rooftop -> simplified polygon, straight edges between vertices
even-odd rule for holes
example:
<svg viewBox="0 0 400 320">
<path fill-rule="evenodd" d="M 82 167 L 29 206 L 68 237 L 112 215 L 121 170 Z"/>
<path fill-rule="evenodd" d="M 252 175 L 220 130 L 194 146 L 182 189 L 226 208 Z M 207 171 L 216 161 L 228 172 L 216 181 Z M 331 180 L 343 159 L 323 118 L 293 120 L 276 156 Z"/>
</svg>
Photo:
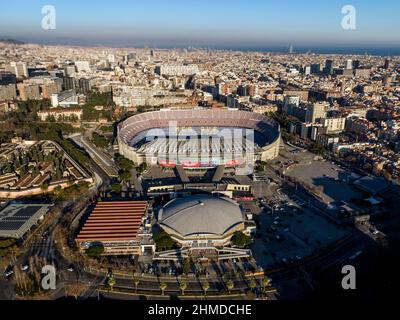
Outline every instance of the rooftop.
<svg viewBox="0 0 400 320">
<path fill-rule="evenodd" d="M 238 224 L 243 223 L 244 219 L 242 212 L 238 204 L 232 200 L 227 198 L 214 196 L 206 194 L 200 194 L 188 197 L 175 199 L 166 204 L 160 213 L 158 218 L 162 226 L 165 226 L 173 230 L 182 236 L 186 236 L 204 234 L 222 235 Z"/>
<path fill-rule="evenodd" d="M 116 201 L 114 202 L 99 202 L 91 213 L 81 230 L 76 239 L 78 242 L 89 241 L 125 241 L 136 240 L 142 221 L 142 219 L 147 209 L 147 201 Z"/>
<path fill-rule="evenodd" d="M 0 237 L 11 238 L 20 238 L 34 225 L 38 222 L 40 218 L 46 214 L 52 205 L 46 204 L 11 204 L 0 211 Z"/>
</svg>

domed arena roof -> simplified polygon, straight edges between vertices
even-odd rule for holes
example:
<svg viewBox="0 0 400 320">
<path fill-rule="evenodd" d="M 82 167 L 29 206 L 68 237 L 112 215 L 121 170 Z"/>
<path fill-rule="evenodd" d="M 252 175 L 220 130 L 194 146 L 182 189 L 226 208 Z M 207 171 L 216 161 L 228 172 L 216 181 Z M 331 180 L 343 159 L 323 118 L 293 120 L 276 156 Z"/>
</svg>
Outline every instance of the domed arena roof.
<svg viewBox="0 0 400 320">
<path fill-rule="evenodd" d="M 241 209 L 237 203 L 230 199 L 205 194 L 201 194 L 188 197 L 175 199 L 166 204 L 160 211 L 159 216 L 160 224 L 174 231 L 182 237 L 188 237 L 199 234 L 221 236 L 237 225 L 244 222 L 244 218 Z"/>
</svg>

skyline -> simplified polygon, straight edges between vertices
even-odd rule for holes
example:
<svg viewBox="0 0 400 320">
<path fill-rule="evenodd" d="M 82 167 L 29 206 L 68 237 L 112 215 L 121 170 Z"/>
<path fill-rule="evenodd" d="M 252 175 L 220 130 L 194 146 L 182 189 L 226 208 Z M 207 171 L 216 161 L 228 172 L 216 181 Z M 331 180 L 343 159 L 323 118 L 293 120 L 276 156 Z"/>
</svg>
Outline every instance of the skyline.
<svg viewBox="0 0 400 320">
<path fill-rule="evenodd" d="M 283 3 L 255 0 L 246 2 L 235 0 L 230 2 L 229 6 L 222 2 L 216 3 L 207 0 L 200 3 L 186 3 L 180 0 L 166 2 L 157 0 L 144 3 L 136 1 L 130 2 L 120 0 L 112 2 L 98 0 L 95 7 L 90 3 L 57 0 L 50 3 L 46 1 L 17 1 L 7 4 L 0 14 L 0 37 L 6 37 L 28 42 L 35 42 L 43 44 L 60 44 L 123 47 L 205 47 L 220 49 L 238 49 L 253 50 L 257 49 L 284 50 L 292 44 L 297 51 L 321 51 L 349 50 L 355 53 L 378 50 L 380 54 L 398 54 L 400 50 L 400 36 L 394 31 L 400 29 L 400 22 L 396 17 L 400 4 L 394 1 L 383 1 L 374 4 L 357 1 L 348 2 L 335 0 L 328 3 L 311 0 L 300 3 L 289 1 Z M 342 7 L 349 4 L 356 8 L 356 30 L 345 30 L 341 28 Z M 43 16 L 41 10 L 44 5 L 53 5 L 56 9 L 56 30 L 44 30 L 40 27 Z"/>
<path fill-rule="evenodd" d="M 399 287 L 400 249 L 400 213 L 397 207 L 400 200 L 400 40 L 397 2 L 360 0 L 303 1 L 241 0 L 224 1 L 142 0 L 88 1 L 44 0 L 3 0 L 0 22 L 0 301 L 30 301 L 95 302 L 119 300 L 141 303 L 134 311 L 138 318 L 167 318 L 265 316 L 260 308 L 276 302 L 304 301 L 317 304 L 321 301 L 370 302 L 391 300 Z"/>
</svg>

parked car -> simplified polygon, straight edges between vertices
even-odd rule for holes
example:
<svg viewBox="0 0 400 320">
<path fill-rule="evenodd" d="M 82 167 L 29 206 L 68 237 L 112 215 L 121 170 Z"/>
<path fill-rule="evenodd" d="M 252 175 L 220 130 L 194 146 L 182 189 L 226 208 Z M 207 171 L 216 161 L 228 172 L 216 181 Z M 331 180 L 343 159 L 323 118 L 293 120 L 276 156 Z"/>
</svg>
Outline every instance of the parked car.
<svg viewBox="0 0 400 320">
<path fill-rule="evenodd" d="M 29 265 L 27 264 L 28 263 L 24 264 L 21 266 L 21 270 L 23 271 L 27 271 L 29 269 Z"/>
<path fill-rule="evenodd" d="M 6 268 L 6 269 L 4 273 L 5 278 L 7 278 L 7 279 L 13 275 L 14 273 L 14 266 L 10 265 Z"/>
</svg>

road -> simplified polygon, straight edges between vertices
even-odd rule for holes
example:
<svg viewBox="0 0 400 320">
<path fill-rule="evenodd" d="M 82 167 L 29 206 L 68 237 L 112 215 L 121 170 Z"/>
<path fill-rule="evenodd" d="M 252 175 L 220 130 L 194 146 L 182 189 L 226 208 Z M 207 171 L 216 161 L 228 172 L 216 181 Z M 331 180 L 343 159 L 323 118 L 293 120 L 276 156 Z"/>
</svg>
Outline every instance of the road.
<svg viewBox="0 0 400 320">
<path fill-rule="evenodd" d="M 163 282 L 167 283 L 167 289 L 165 290 L 166 294 L 181 293 L 179 286 L 180 281 L 179 277 L 147 277 L 141 279 L 137 287 L 138 291 L 144 291 L 156 294 L 160 293 L 159 283 Z M 203 293 L 202 284 L 206 280 L 188 277 L 187 282 L 188 286 L 185 292 L 188 293 Z M 210 286 L 208 293 L 219 293 L 221 290 L 228 291 L 221 278 L 209 277 L 206 279 Z M 115 276 L 116 282 L 114 288 L 135 292 L 135 286 L 132 279 Z M 249 289 L 248 280 L 240 278 L 234 280 L 235 285 L 234 290 L 242 291 L 246 291 Z M 97 276 L 95 283 L 106 285 L 106 277 L 101 281 L 98 280 L 102 278 L 102 276 Z M 262 277 L 257 277 L 258 285 L 262 286 Z"/>
<path fill-rule="evenodd" d="M 93 160 L 105 173 L 110 179 L 118 176 L 118 173 L 110 156 L 106 154 L 101 150 L 93 145 L 86 137 L 81 134 L 76 134 L 69 137 L 77 144 L 82 147 L 86 150 Z"/>
</svg>

